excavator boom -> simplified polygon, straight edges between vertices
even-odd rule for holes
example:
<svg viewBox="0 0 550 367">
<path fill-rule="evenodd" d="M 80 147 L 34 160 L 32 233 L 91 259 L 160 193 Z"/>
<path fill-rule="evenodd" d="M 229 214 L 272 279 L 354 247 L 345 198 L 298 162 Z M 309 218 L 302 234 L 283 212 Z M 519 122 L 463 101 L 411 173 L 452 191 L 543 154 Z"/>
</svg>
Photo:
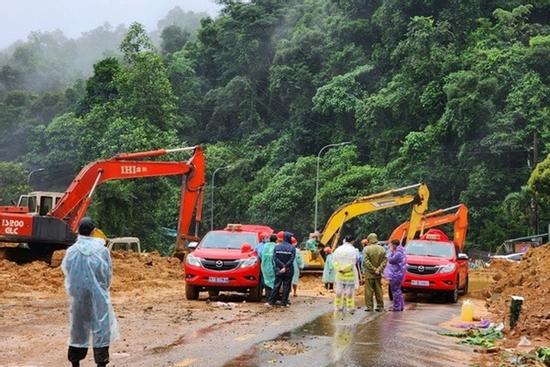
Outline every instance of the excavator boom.
<svg viewBox="0 0 550 367">
<path fill-rule="evenodd" d="M 426 230 L 431 228 L 438 227 L 445 224 L 453 223 L 454 228 L 453 241 L 460 251 L 463 251 L 468 224 L 468 210 L 464 203 L 451 207 L 434 211 L 423 216 L 417 226 L 411 226 L 409 221 L 404 222 L 395 229 L 389 237 L 389 241 L 396 240 L 402 242 L 407 233 L 407 240 L 413 239 L 416 232 L 421 232 L 421 234 Z M 409 234 L 414 231 L 413 237 L 409 238 Z"/>
<path fill-rule="evenodd" d="M 324 228 L 320 242 L 324 245 L 329 245 L 330 241 L 333 247 L 335 247 L 339 239 L 340 232 L 344 224 L 348 221 L 358 216 L 402 205 L 413 204 L 413 209 L 411 215 L 410 222 L 415 223 L 419 223 L 424 213 L 427 209 L 429 198 L 429 192 L 428 187 L 424 184 L 413 185 L 387 191 L 359 198 L 338 208 L 329 219 Z M 402 192 L 417 188 L 416 194 L 401 194 Z M 410 236 L 413 237 L 415 233 L 411 233 Z"/>
<path fill-rule="evenodd" d="M 200 221 L 203 192 L 203 187 L 205 183 L 205 159 L 202 147 L 196 146 L 188 148 L 180 148 L 168 150 L 162 149 L 144 152 L 120 154 L 109 159 L 96 161 L 91 163 L 84 167 L 71 183 L 62 197 L 47 215 L 38 215 L 32 216 L 26 213 L 11 213 L 8 209 L 0 210 L 0 241 L 23 242 L 62 245 L 70 244 L 74 239 L 80 220 L 85 214 L 92 200 L 93 194 L 98 185 L 104 182 L 114 180 L 181 175 L 183 177 L 179 215 L 177 244 L 180 248 L 185 239 L 197 237 L 189 234 L 194 212 L 196 221 Z M 192 151 L 192 157 L 185 162 L 171 161 L 154 161 L 141 159 L 157 157 L 181 151 Z M 22 228 L 12 229 L 14 223 Z"/>
</svg>

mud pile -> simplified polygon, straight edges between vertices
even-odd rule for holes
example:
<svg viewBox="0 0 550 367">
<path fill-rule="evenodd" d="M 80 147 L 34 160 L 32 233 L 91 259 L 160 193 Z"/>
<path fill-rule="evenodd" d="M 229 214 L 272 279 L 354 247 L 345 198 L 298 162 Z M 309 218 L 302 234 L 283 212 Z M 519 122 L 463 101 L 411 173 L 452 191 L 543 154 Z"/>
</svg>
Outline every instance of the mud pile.
<svg viewBox="0 0 550 367">
<path fill-rule="evenodd" d="M 306 291 L 310 296 L 325 296 L 330 293 L 325 289 L 324 283 L 322 283 L 321 275 L 315 274 L 309 274 L 301 274 L 298 287 L 298 292 Z"/>
<path fill-rule="evenodd" d="M 47 262 L 37 261 L 22 265 L 4 259 L 0 259 L 0 296 L 7 293 L 24 295 L 36 292 L 52 294 L 62 290 L 64 278 L 60 268 L 53 268 Z"/>
<path fill-rule="evenodd" d="M 111 289 L 113 293 L 136 291 L 153 288 L 167 288 L 172 287 L 183 280 L 182 267 L 178 259 L 170 257 L 161 257 L 157 252 L 140 254 L 129 252 L 112 252 L 113 270 L 113 281 Z M 0 259 L 0 296 L 9 294 L 13 296 L 34 294 L 38 293 L 53 294 L 64 292 L 63 282 L 64 278 L 60 265 L 65 251 L 57 251 L 53 257 L 52 265 L 39 261 L 19 265 L 11 261 Z"/>
<path fill-rule="evenodd" d="M 129 252 L 112 252 L 113 268 L 113 276 L 112 292 L 121 292 L 151 288 L 168 288 L 174 285 L 174 281 L 183 283 L 183 272 L 181 263 L 177 258 L 171 257 L 163 257 L 156 252 L 140 254 Z"/>
<path fill-rule="evenodd" d="M 488 293 L 488 308 L 509 328 L 509 320 L 510 301 L 512 295 L 525 297 L 519 322 L 514 330 L 507 330 L 508 336 L 524 336 L 550 339 L 550 243 L 538 248 L 530 249 L 521 262 L 514 263 L 503 260 L 493 261 L 491 268 L 494 272 L 494 282 Z"/>
</svg>

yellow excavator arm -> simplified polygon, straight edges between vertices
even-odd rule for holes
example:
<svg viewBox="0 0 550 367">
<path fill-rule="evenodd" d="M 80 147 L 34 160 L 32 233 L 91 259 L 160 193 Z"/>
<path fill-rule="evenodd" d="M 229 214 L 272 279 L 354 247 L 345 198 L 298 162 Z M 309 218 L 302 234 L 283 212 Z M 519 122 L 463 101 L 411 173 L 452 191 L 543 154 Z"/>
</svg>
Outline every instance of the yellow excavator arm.
<svg viewBox="0 0 550 367">
<path fill-rule="evenodd" d="M 330 240 L 333 248 L 337 245 L 343 225 L 348 221 L 358 216 L 364 215 L 369 213 L 412 203 L 413 208 L 409 222 L 411 225 L 407 235 L 407 239 L 414 239 L 415 230 L 421 222 L 423 214 L 427 211 L 429 196 L 429 190 L 426 184 L 416 184 L 359 198 L 351 202 L 340 206 L 331 216 L 325 226 L 320 241 L 324 245 L 329 245 Z M 416 194 L 401 194 L 402 192 L 417 188 Z"/>
</svg>

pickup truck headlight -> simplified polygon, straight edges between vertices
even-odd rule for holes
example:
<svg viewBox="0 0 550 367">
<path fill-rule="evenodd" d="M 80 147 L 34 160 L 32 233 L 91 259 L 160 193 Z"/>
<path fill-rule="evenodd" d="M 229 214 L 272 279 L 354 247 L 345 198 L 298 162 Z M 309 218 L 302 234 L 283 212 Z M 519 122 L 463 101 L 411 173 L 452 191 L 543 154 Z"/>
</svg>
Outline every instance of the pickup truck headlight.
<svg viewBox="0 0 550 367">
<path fill-rule="evenodd" d="M 187 265 L 188 264 L 194 266 L 200 267 L 201 266 L 201 262 L 199 258 L 195 256 L 191 255 L 193 254 L 188 254 L 186 258 Z"/>
<path fill-rule="evenodd" d="M 243 268 L 253 266 L 257 263 L 258 259 L 257 257 L 252 257 L 244 260 L 242 260 L 241 265 L 240 267 Z"/>
<path fill-rule="evenodd" d="M 442 273 L 450 273 L 454 271 L 456 269 L 456 265 L 454 263 L 450 263 L 446 265 L 441 265 L 440 268 L 439 272 Z"/>
</svg>

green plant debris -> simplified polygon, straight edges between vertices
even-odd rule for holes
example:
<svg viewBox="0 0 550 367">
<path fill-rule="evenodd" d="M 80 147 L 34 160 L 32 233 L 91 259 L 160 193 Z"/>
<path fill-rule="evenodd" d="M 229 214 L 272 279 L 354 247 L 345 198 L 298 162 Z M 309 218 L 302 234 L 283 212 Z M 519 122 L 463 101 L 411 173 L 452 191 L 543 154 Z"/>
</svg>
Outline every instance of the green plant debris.
<svg viewBox="0 0 550 367">
<path fill-rule="evenodd" d="M 465 344 L 479 346 L 486 348 L 491 348 L 495 347 L 496 340 L 504 338 L 503 337 L 502 331 L 494 327 L 492 327 L 485 330 L 481 329 L 473 329 L 461 332 L 452 332 L 440 333 L 440 335 L 454 337 L 462 339 L 458 342 L 461 344 Z"/>
</svg>

